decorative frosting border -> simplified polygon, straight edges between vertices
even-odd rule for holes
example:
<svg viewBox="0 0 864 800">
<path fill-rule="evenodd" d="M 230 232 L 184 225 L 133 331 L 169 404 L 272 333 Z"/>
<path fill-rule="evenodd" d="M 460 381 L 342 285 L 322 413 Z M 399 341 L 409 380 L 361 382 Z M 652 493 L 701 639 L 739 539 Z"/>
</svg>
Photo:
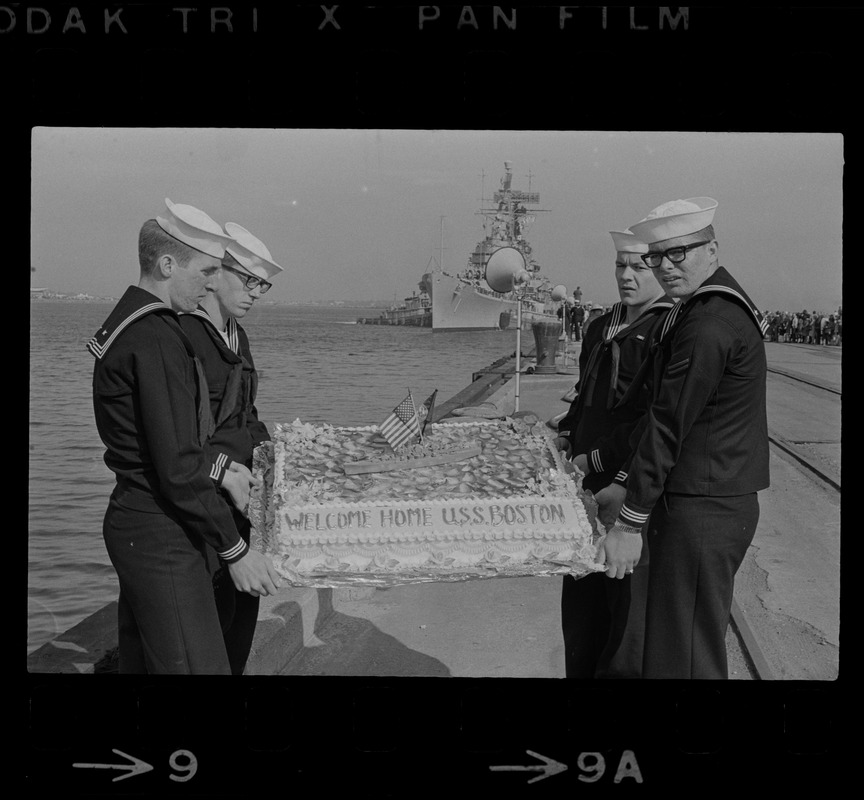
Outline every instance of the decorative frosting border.
<svg viewBox="0 0 864 800">
<path fill-rule="evenodd" d="M 326 423 L 316 425 L 312 423 L 302 423 L 298 418 L 292 423 L 276 423 L 274 430 L 276 434 L 286 431 L 298 425 L 316 430 L 333 430 L 349 432 L 374 432 L 380 429 L 380 425 L 356 426 L 337 426 Z M 499 427 L 501 422 L 511 418 L 506 418 L 502 420 L 474 419 L 469 421 L 445 420 L 434 423 L 434 427 L 459 427 L 484 426 Z"/>
</svg>

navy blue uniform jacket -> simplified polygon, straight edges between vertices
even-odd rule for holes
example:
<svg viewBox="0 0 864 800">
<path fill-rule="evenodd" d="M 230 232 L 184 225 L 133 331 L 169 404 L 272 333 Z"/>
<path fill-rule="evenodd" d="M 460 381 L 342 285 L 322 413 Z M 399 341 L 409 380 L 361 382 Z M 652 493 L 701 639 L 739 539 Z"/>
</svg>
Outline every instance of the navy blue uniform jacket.
<svg viewBox="0 0 864 800">
<path fill-rule="evenodd" d="M 96 358 L 93 376 L 93 403 L 98 432 L 106 448 L 105 463 L 116 475 L 115 498 L 127 507 L 151 513 L 163 513 L 177 520 L 190 536 L 203 538 L 228 564 L 246 555 L 248 547 L 238 533 L 229 506 L 216 489 L 220 474 L 204 444 L 212 428 L 208 404 L 199 400 L 208 392 L 203 372 L 179 323 L 178 315 L 158 298 L 141 288 L 131 285 L 87 348 Z"/>
<path fill-rule="evenodd" d="M 630 454 L 629 435 L 646 406 L 646 398 L 641 397 L 640 391 L 630 392 L 628 401 L 622 402 L 626 392 L 648 354 L 654 330 L 674 303 L 662 295 L 631 325 L 625 326 L 627 306 L 616 302 L 611 311 L 594 321 L 585 336 L 579 359 L 579 381 L 576 388 L 578 393 L 567 414 L 558 424 L 559 435 L 568 437 L 573 448 L 573 454 L 587 453 L 591 470 L 585 480 L 587 489 L 597 490 L 610 483 Z"/>
<path fill-rule="evenodd" d="M 250 467 L 255 446 L 270 439 L 266 426 L 260 422 L 254 405 L 258 379 L 245 330 L 230 317 L 227 326 L 228 345 L 205 310 L 199 308 L 193 313 L 180 315 L 180 323 L 202 362 L 209 389 L 210 408 L 215 428 L 209 439 L 209 446 L 217 453 L 217 458 L 224 455 L 229 461 L 236 461 Z"/>
<path fill-rule="evenodd" d="M 642 527 L 662 492 L 704 496 L 733 496 L 753 493 L 769 487 L 769 461 L 766 402 L 767 365 L 763 338 L 767 329 L 760 313 L 726 269 L 720 266 L 685 303 L 678 303 L 664 321 L 653 359 L 653 401 L 630 440 L 634 447 L 626 478 L 627 494 L 619 516 L 625 523 Z"/>
</svg>

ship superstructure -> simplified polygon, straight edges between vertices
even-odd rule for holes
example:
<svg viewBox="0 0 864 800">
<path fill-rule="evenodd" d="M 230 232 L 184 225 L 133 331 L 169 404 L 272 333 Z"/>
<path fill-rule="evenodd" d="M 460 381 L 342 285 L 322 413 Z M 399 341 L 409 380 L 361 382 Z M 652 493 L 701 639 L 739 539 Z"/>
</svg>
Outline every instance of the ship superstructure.
<svg viewBox="0 0 864 800">
<path fill-rule="evenodd" d="M 432 327 L 434 331 L 485 329 L 502 329 L 516 326 L 516 296 L 513 292 L 501 293 L 491 290 L 485 280 L 486 264 L 493 253 L 503 247 L 516 248 L 525 259 L 525 268 L 532 276 L 521 293 L 523 328 L 528 327 L 536 320 L 556 319 L 557 304 L 550 299 L 551 287 L 548 279 L 541 275 L 541 268 L 535 259 L 526 234 L 539 213 L 547 209 L 528 208 L 541 202 L 538 192 L 526 191 L 512 188 L 512 162 L 504 161 L 504 174 L 491 200 L 481 199 L 481 208 L 477 213 L 483 216 L 484 235 L 471 252 L 466 266 L 461 272 L 451 273 L 442 268 L 424 274 L 421 283 L 432 299 Z"/>
</svg>

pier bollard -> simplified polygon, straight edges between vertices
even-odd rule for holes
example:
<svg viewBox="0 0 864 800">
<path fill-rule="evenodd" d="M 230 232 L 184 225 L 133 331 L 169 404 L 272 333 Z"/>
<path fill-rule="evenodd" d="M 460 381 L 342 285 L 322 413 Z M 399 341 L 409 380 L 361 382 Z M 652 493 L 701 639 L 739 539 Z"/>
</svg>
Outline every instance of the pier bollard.
<svg viewBox="0 0 864 800">
<path fill-rule="evenodd" d="M 533 322 L 532 326 L 535 342 L 535 349 L 537 356 L 535 374 L 553 374 L 557 373 L 556 360 L 557 351 L 561 329 L 561 324 L 557 322 Z"/>
</svg>

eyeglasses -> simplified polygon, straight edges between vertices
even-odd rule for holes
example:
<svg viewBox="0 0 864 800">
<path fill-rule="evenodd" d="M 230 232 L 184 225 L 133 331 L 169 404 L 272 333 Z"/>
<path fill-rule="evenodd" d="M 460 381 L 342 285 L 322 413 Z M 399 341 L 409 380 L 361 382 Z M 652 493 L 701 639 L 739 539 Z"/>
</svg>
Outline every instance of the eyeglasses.
<svg viewBox="0 0 864 800">
<path fill-rule="evenodd" d="M 684 261 L 689 250 L 708 244 L 712 240 L 707 240 L 671 248 L 665 251 L 652 252 L 641 255 L 641 258 L 646 265 L 653 269 L 660 266 L 664 257 L 672 263 L 680 263 Z"/>
<path fill-rule="evenodd" d="M 238 276 L 244 283 L 246 289 L 252 290 L 258 287 L 262 295 L 268 291 L 273 284 L 260 278 L 240 271 L 223 264 L 222 268 L 228 270 Z"/>
</svg>

